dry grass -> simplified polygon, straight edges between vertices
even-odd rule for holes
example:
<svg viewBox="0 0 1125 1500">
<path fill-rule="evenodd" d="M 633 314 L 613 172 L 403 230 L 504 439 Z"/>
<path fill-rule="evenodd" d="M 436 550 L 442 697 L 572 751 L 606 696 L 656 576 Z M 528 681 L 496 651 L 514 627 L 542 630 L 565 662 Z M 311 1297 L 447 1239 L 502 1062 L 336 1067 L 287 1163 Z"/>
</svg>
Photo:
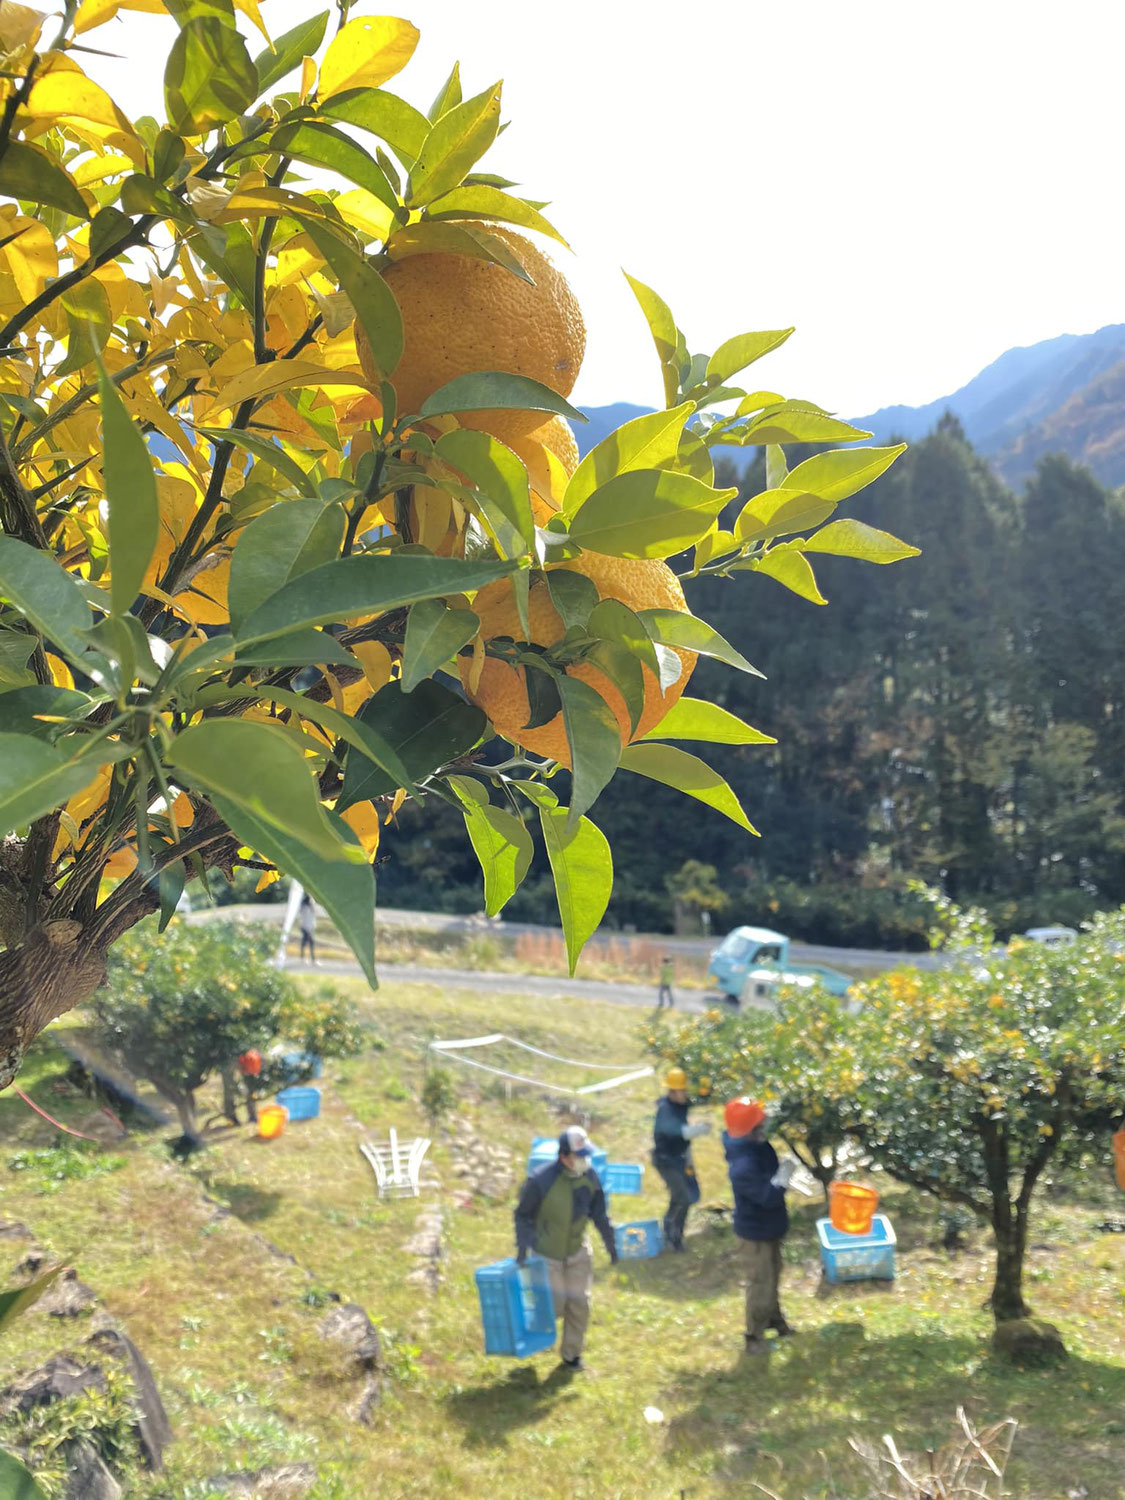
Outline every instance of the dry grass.
<svg viewBox="0 0 1125 1500">
<path fill-rule="evenodd" d="M 76 1257 L 80 1272 L 128 1327 L 153 1364 L 178 1434 L 165 1487 L 138 1488 L 138 1499 L 201 1500 L 209 1473 L 311 1456 L 322 1472 L 315 1500 L 464 1495 L 519 1500 L 540 1491 L 589 1499 L 729 1496 L 760 1484 L 785 1500 L 861 1500 L 872 1486 L 849 1440 L 874 1444 L 890 1429 L 905 1452 L 940 1448 L 959 1405 L 978 1429 L 1012 1416 L 1021 1423 L 1006 1481 L 1016 1500 L 1055 1500 L 1078 1482 L 1096 1497 L 1117 1495 L 1125 1433 L 1125 1237 L 1094 1234 L 1092 1225 L 1116 1210 L 1110 1186 L 1046 1198 L 1034 1226 L 1029 1291 L 1037 1312 L 1064 1328 L 1072 1358 L 1057 1372 L 1016 1372 L 992 1359 L 987 1341 L 988 1244 L 977 1233 L 961 1255 L 943 1252 L 935 1206 L 889 1185 L 885 1196 L 902 1244 L 898 1282 L 827 1289 L 820 1283 L 811 1204 L 799 1207 L 787 1251 L 784 1305 L 801 1334 L 764 1364 L 741 1358 L 741 1304 L 735 1248 L 725 1219 L 698 1212 L 688 1253 L 611 1271 L 599 1250 L 589 1378 L 561 1382 L 550 1354 L 520 1365 L 482 1355 L 472 1269 L 511 1250 L 511 1199 L 458 1206 L 449 1141 L 433 1148 L 447 1222 L 445 1280 L 436 1296 L 405 1280 L 415 1262 L 405 1251 L 419 1203 L 378 1203 L 371 1174 L 355 1146 L 361 1129 L 424 1131 L 418 1100 L 426 1039 L 501 1028 L 556 1053 L 618 1062 L 640 1054 L 635 1017 L 617 1007 L 389 985 L 366 1001 L 387 1047 L 329 1070 L 322 1115 L 264 1146 L 246 1129 L 226 1133 L 187 1168 L 170 1164 L 160 1135 L 139 1133 L 122 1149 L 126 1165 L 43 1196 L 0 1155 L 0 1214 L 26 1220 L 47 1243 Z M 385 1331 L 395 1378 L 373 1430 L 357 1427 L 315 1328 L 324 1291 L 362 1303 Z M 564 1117 L 532 1091 L 506 1091 L 458 1072 L 460 1111 L 481 1137 L 523 1156 L 531 1136 L 557 1127 Z M 598 1099 L 592 1129 L 620 1160 L 645 1160 L 653 1090 L 649 1081 Z M 47 1043 L 37 1053 L 28 1091 L 50 1111 L 80 1124 L 91 1105 L 59 1084 L 60 1060 Z M 33 1313 L 3 1345 L 3 1372 L 55 1352 L 72 1331 Z M 53 1132 L 11 1095 L 0 1096 L 0 1139 L 7 1145 L 47 1142 Z M 729 1199 L 714 1138 L 697 1152 L 706 1201 Z M 654 1217 L 664 1205 L 650 1168 L 643 1198 L 617 1200 L 615 1217 Z M 297 1258 L 299 1269 L 269 1250 L 267 1242 Z M 644 1407 L 659 1407 L 663 1421 L 646 1423 Z"/>
</svg>

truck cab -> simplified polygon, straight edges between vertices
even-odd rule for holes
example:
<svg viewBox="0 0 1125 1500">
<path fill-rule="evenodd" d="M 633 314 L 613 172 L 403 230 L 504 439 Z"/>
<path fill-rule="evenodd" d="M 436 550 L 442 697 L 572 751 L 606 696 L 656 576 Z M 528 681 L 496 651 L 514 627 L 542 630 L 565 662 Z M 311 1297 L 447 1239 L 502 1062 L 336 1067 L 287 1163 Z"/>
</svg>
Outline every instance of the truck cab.
<svg viewBox="0 0 1125 1500">
<path fill-rule="evenodd" d="M 768 1001 L 779 984 L 807 986 L 820 981 L 832 994 L 845 995 L 852 981 L 849 976 L 818 966 L 792 963 L 789 956 L 790 944 L 785 935 L 764 928 L 741 926 L 730 932 L 711 956 L 708 974 L 728 1002 L 738 1005 L 743 999 L 759 1002 Z"/>
</svg>

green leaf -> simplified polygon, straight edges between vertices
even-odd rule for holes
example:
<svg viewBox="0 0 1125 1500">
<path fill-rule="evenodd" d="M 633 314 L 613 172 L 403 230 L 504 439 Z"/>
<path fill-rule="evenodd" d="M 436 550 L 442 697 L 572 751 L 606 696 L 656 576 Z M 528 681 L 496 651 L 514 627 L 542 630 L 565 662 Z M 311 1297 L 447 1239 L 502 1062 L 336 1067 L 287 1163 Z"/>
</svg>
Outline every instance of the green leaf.
<svg viewBox="0 0 1125 1500">
<path fill-rule="evenodd" d="M 6 695 L 13 689 L 19 689 L 35 682 L 34 674 L 28 669 L 28 663 L 36 648 L 36 638 L 29 633 L 0 629 L 0 694 Z"/>
<path fill-rule="evenodd" d="M 165 753 L 165 761 L 192 786 L 242 809 L 264 824 L 285 833 L 323 859 L 333 861 L 363 860 L 363 852 L 358 844 L 347 845 L 326 815 L 307 759 L 279 729 L 260 721 L 214 718 L 183 729 Z"/>
<path fill-rule="evenodd" d="M 714 484 L 714 468 L 711 454 L 706 441 L 694 430 L 685 428 L 681 436 L 676 457 L 676 466 L 682 471 L 709 485 Z"/>
<path fill-rule="evenodd" d="M 185 866 L 181 860 L 165 867 L 158 874 L 158 889 L 160 900 L 160 911 L 158 931 L 163 932 L 176 912 L 177 905 L 183 893 L 186 880 Z"/>
<path fill-rule="evenodd" d="M 164 185 L 172 178 L 184 160 L 186 153 L 185 145 L 182 139 L 172 131 L 165 128 L 159 131 L 151 153 L 153 180 Z"/>
<path fill-rule="evenodd" d="M 129 414 L 117 390 L 99 361 L 99 391 L 102 417 L 103 455 L 103 480 L 108 511 L 108 539 L 111 574 L 111 596 L 114 613 L 125 615 L 141 590 L 144 577 L 156 549 L 160 523 L 159 506 L 152 459 L 139 426 Z"/>
<path fill-rule="evenodd" d="M 613 888 L 613 868 L 610 847 L 602 832 L 585 817 L 580 818 L 576 827 L 571 825 L 566 809 L 541 805 L 539 809 L 544 841 L 553 874 L 557 902 L 567 946 L 569 969 L 572 976 L 583 947 L 601 922 Z"/>
<path fill-rule="evenodd" d="M 231 559 L 228 595 L 231 625 L 236 635 L 242 622 L 262 603 L 291 580 L 339 557 L 347 524 L 342 506 L 309 499 L 280 502 L 253 519 L 240 535 Z"/>
<path fill-rule="evenodd" d="M 126 757 L 129 748 L 102 741 L 79 755 L 66 756 L 61 750 L 32 735 L 0 732 L 0 838 L 53 811 L 91 783 L 102 765 Z"/>
<path fill-rule="evenodd" d="M 260 690 L 262 698 L 291 709 L 309 719 L 337 738 L 341 739 L 364 755 L 399 786 L 408 788 L 412 785 L 410 774 L 395 749 L 369 720 L 342 713 L 331 704 L 313 699 L 309 695 L 270 685 Z M 231 697 L 239 696 L 237 689 L 231 689 Z"/>
<path fill-rule="evenodd" d="M 67 317 L 67 354 L 53 372 L 56 377 L 82 369 L 101 353 L 108 341 L 114 323 L 106 288 L 95 279 L 88 278 L 62 294 L 60 301 Z"/>
<path fill-rule="evenodd" d="M 406 200 L 409 207 L 419 207 L 458 187 L 471 169 L 492 144 L 499 128 L 501 85 L 498 83 L 480 94 L 447 110 L 431 127 L 411 173 Z"/>
<path fill-rule="evenodd" d="M 749 821 L 736 796 L 723 778 L 696 756 L 670 745 L 643 742 L 626 748 L 620 762 L 622 768 L 674 788 L 712 807 L 752 834 L 757 835 L 757 831 Z"/>
<path fill-rule="evenodd" d="M 920 549 L 904 542 L 886 532 L 852 519 L 845 519 L 830 523 L 804 542 L 802 548 L 804 552 L 816 552 L 844 556 L 879 564 L 889 564 L 906 558 L 920 555 Z"/>
<path fill-rule="evenodd" d="M 760 677 L 764 675 L 754 667 L 705 621 L 689 613 L 670 609 L 646 609 L 637 612 L 652 640 L 656 643 L 688 650 L 713 658 L 744 672 Z"/>
<path fill-rule="evenodd" d="M 533 840 L 522 820 L 513 813 L 493 806 L 489 803 L 487 793 L 480 783 L 469 777 L 449 776 L 447 780 L 462 806 L 469 838 L 482 870 L 484 881 L 486 914 L 496 915 L 520 886 L 532 861 L 534 850 Z"/>
<path fill-rule="evenodd" d="M 427 218 L 432 221 L 464 219 L 477 220 L 492 220 L 520 226 L 552 238 L 569 248 L 565 240 L 558 231 L 539 211 L 523 200 L 494 187 L 482 184 L 456 188 L 431 201 L 426 210 Z"/>
<path fill-rule="evenodd" d="M 422 600 L 411 608 L 406 627 L 402 660 L 402 691 L 409 693 L 437 670 L 446 665 L 476 634 L 480 623 L 477 615 L 468 610 L 448 608 L 441 599 Z"/>
<path fill-rule="evenodd" d="M 356 665 L 356 658 L 350 653 L 332 636 L 320 630 L 309 629 L 294 631 L 282 637 L 252 645 L 239 647 L 235 659 L 240 666 L 271 666 L 339 665 L 351 667 Z M 235 644 L 232 637 L 228 637 L 231 647 Z"/>
<path fill-rule="evenodd" d="M 667 408 L 672 408 L 676 404 L 680 386 L 679 350 L 682 339 L 669 308 L 651 288 L 624 273 L 647 321 L 660 360 Z"/>
<path fill-rule="evenodd" d="M 641 662 L 628 647 L 615 640 L 600 640 L 583 655 L 584 662 L 597 668 L 611 680 L 624 701 L 630 720 L 629 739 L 635 734 L 645 705 L 645 682 Z M 649 641 L 649 649 L 656 652 Z M 677 659 L 676 664 L 678 674 L 679 664 Z"/>
<path fill-rule="evenodd" d="M 426 679 L 408 694 L 394 681 L 375 694 L 357 718 L 357 722 L 370 726 L 399 755 L 412 783 L 421 782 L 441 766 L 467 753 L 479 740 L 487 725 L 485 714 L 439 683 Z M 341 811 L 356 803 L 393 793 L 400 783 L 350 752 L 345 763 L 343 787 L 336 806 Z"/>
<path fill-rule="evenodd" d="M 643 740 L 694 740 L 736 745 L 777 743 L 776 739 L 753 728 L 737 717 L 718 705 L 708 701 L 681 697 L 657 725 L 644 736 Z"/>
<path fill-rule="evenodd" d="M 396 230 L 386 244 L 386 252 L 394 262 L 418 254 L 449 254 L 462 255 L 500 265 L 530 285 L 532 279 L 515 253 L 499 236 L 473 226 L 451 222 L 437 222 L 427 219 Z"/>
<path fill-rule="evenodd" d="M 773 578 L 792 592 L 818 605 L 826 605 L 827 601 L 819 590 L 812 568 L 801 552 L 786 544 L 781 544 L 748 565 L 751 570 Z"/>
<path fill-rule="evenodd" d="M 282 449 L 279 443 L 265 434 L 232 427 L 228 428 L 204 426 L 196 426 L 196 431 L 214 443 L 227 442 L 250 453 L 263 462 L 271 466 L 304 495 L 311 495 L 313 491 L 311 479 L 293 458 Z"/>
<path fill-rule="evenodd" d="M 40 1488 L 30 1471 L 12 1454 L 0 1449 L 0 1494 L 4 1495 L 6 1500 L 47 1500 L 46 1493 Z"/>
<path fill-rule="evenodd" d="M 459 429 L 440 436 L 436 444 L 436 453 L 461 473 L 499 508 L 505 518 L 524 541 L 527 552 L 535 552 L 535 525 L 531 509 L 528 474 L 521 460 L 505 445 L 487 433 L 470 429 Z"/>
<path fill-rule="evenodd" d="M 216 810 L 240 841 L 298 881 L 321 904 L 355 956 L 372 988 L 376 988 L 374 935 L 375 884 L 373 871 L 352 831 L 336 815 L 325 812 L 326 822 L 351 853 L 351 860 L 326 859 L 291 832 L 254 816 L 243 803 L 215 794 L 211 799 Z"/>
<path fill-rule="evenodd" d="M 645 415 L 628 422 L 607 437 L 583 458 L 568 482 L 562 507 L 563 515 L 574 516 L 590 496 L 618 475 L 631 471 L 664 469 L 676 461 L 685 423 L 694 411 L 693 403 L 688 402 L 672 409 Z"/>
<path fill-rule="evenodd" d="M 309 218 L 302 218 L 302 224 L 354 307 L 357 318 L 383 375 L 389 377 L 401 360 L 403 347 L 403 327 L 401 314 L 392 293 L 379 273 L 367 260 L 333 233 Z"/>
<path fill-rule="evenodd" d="M 655 677 L 660 678 L 660 666 L 656 648 L 646 629 L 644 622 L 637 614 L 618 600 L 612 598 L 599 601 L 585 623 L 589 635 L 622 645 L 652 672 Z M 673 656 L 679 676 L 679 659 Z"/>
<path fill-rule="evenodd" d="M 450 110 L 461 103 L 462 97 L 459 62 L 455 62 L 447 79 L 433 101 L 427 114 L 429 123 L 434 123 Z"/>
<path fill-rule="evenodd" d="M 456 377 L 426 399 L 418 414 L 424 418 L 469 411 L 492 410 L 536 410 L 562 415 L 571 421 L 584 422 L 588 419 L 553 390 L 527 377 L 503 372 L 479 372 Z"/>
<path fill-rule="evenodd" d="M 609 480 L 586 499 L 570 524 L 569 537 L 584 548 L 602 554 L 633 558 L 663 558 L 674 555 L 706 534 L 724 505 L 738 493 L 736 488 L 718 490 L 686 474 L 656 469 L 636 469 Z"/>
<path fill-rule="evenodd" d="M 550 595 L 552 604 L 567 630 L 576 627 L 585 628 L 599 602 L 599 596 L 596 585 L 583 574 L 561 567 L 553 567 L 543 574 Z M 592 629 L 590 633 L 596 635 L 597 631 Z"/>
<path fill-rule="evenodd" d="M 132 220 L 125 214 L 111 206 L 100 210 L 91 221 L 88 242 L 90 255 L 98 259 L 132 230 Z"/>
<path fill-rule="evenodd" d="M 35 1303 L 66 1268 L 65 1264 L 60 1264 L 43 1273 L 24 1286 L 0 1292 L 0 1333 Z M 0 1489 L 0 1493 L 8 1500 L 7 1491 Z M 4 1472 L 0 1469 L 0 1479 Z"/>
<path fill-rule="evenodd" d="M 58 686 L 33 684 L 0 694 L 0 732 L 34 736 L 42 740 L 52 739 L 60 733 L 61 726 L 43 720 L 42 716 L 52 716 L 58 718 L 82 718 L 93 706 L 93 700 L 84 693 Z"/>
<path fill-rule="evenodd" d="M 53 556 L 12 537 L 0 536 L 0 593 L 37 631 L 62 647 L 72 656 L 81 656 L 86 648 L 82 634 L 92 623 L 91 613 L 77 581 L 63 569 Z"/>
<path fill-rule="evenodd" d="M 709 359 L 706 366 L 706 377 L 709 382 L 723 383 L 757 360 L 782 345 L 794 331 L 793 327 L 788 329 L 749 333 L 736 336 L 724 342 Z"/>
<path fill-rule="evenodd" d="M 303 58 L 314 54 L 323 39 L 329 15 L 327 10 L 300 23 L 274 40 L 270 47 L 258 55 L 254 62 L 258 77 L 258 94 L 263 93 L 294 69 L 301 65 Z"/>
<path fill-rule="evenodd" d="M 166 107 L 170 124 L 181 135 L 198 136 L 235 118 L 256 98 L 259 90 L 258 73 L 240 34 L 217 17 L 204 16 L 189 20 L 176 37 L 167 61 L 164 80 Z"/>
<path fill-rule="evenodd" d="M 515 563 L 487 558 L 477 561 L 435 557 L 424 553 L 391 553 L 374 555 L 354 555 L 331 562 L 293 579 L 268 599 L 245 620 L 237 635 L 241 644 L 267 639 L 296 629 L 400 609 L 424 599 L 471 592 L 514 571 Z"/>
<path fill-rule="evenodd" d="M 784 486 L 788 473 L 787 459 L 782 447 L 778 445 L 766 445 L 766 480 L 767 490 L 773 490 Z"/>
<path fill-rule="evenodd" d="M 407 163 L 413 163 L 420 153 L 430 128 L 425 116 L 396 95 L 378 89 L 355 89 L 335 95 L 320 107 L 320 114 L 361 128 L 383 140 Z"/>
<path fill-rule="evenodd" d="M 300 121 L 280 126 L 273 134 L 271 144 L 278 152 L 314 166 L 326 168 L 342 176 L 351 183 L 371 193 L 394 212 L 400 207 L 397 195 L 379 164 L 363 147 L 332 125 L 315 121 Z"/>
<path fill-rule="evenodd" d="M 907 449 L 905 443 L 893 447 L 837 450 L 815 456 L 791 470 L 785 481 L 785 488 L 812 493 L 824 500 L 838 502 L 854 494 L 874 481 Z"/>
<path fill-rule="evenodd" d="M 803 403 L 788 403 L 764 412 L 746 426 L 737 429 L 738 440 L 744 445 L 755 444 L 759 445 L 793 443 L 852 442 L 870 438 L 872 434 L 822 412 L 808 409 Z"/>
<path fill-rule="evenodd" d="M 0 163 L 0 195 L 53 208 L 83 220 L 89 218 L 89 211 L 77 187 L 62 166 L 44 149 L 26 142 L 9 140 Z"/>
<path fill-rule="evenodd" d="M 807 492 L 791 489 L 786 484 L 779 488 L 768 490 L 748 501 L 735 522 L 735 536 L 740 546 L 815 527 L 832 514 L 837 502 L 824 500 Z"/>
<path fill-rule="evenodd" d="M 570 816 L 572 822 L 589 809 L 613 776 L 622 751 L 621 730 L 615 715 L 604 698 L 591 685 L 565 674 L 558 681 L 565 730 L 571 757 L 572 781 Z"/>
</svg>

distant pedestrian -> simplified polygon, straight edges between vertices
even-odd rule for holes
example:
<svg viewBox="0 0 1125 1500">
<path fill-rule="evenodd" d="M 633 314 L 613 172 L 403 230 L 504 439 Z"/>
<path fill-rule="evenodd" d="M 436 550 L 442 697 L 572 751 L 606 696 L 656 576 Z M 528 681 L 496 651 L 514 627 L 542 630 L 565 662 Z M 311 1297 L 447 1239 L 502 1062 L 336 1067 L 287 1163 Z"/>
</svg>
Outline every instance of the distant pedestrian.
<svg viewBox="0 0 1125 1500">
<path fill-rule="evenodd" d="M 688 1118 L 690 1108 L 686 1074 L 682 1068 L 672 1068 L 663 1080 L 668 1093 L 658 1103 L 654 1124 L 653 1163 L 669 1190 L 669 1205 L 663 1221 L 665 1244 L 673 1251 L 683 1251 L 685 1226 L 690 1208 L 701 1197 L 691 1152 L 691 1142 L 696 1137 L 711 1132 L 710 1122 L 690 1124 Z"/>
<path fill-rule="evenodd" d="M 665 955 L 661 963 L 659 975 L 658 1008 L 663 1008 L 666 1002 L 669 1008 L 674 1008 L 674 998 L 672 990 L 672 984 L 674 976 L 674 964 L 671 955 Z"/>
<path fill-rule="evenodd" d="M 586 1130 L 573 1124 L 560 1132 L 557 1159 L 532 1172 L 523 1185 L 515 1212 L 517 1262 L 522 1265 L 530 1251 L 543 1257 L 548 1268 L 556 1318 L 564 1320 L 560 1353 L 563 1366 L 575 1372 L 583 1368 L 582 1353 L 590 1312 L 593 1284 L 593 1259 L 586 1228 L 591 1220 L 600 1234 L 613 1265 L 618 1259 L 614 1230 L 609 1219 L 604 1191 L 596 1174 L 591 1169 L 592 1148 Z"/>
<path fill-rule="evenodd" d="M 734 1226 L 745 1275 L 745 1346 L 747 1354 L 769 1354 L 773 1344 L 765 1336 L 771 1329 L 783 1338 L 794 1332 L 779 1308 L 779 1282 L 782 1266 L 782 1242 L 790 1225 L 784 1196 L 795 1164 L 789 1162 L 779 1165 L 777 1154 L 766 1138 L 766 1112 L 759 1102 L 743 1096 L 728 1103 L 725 1110 L 726 1129 L 722 1137 L 734 1196 Z"/>
<path fill-rule="evenodd" d="M 310 963 L 314 966 L 318 966 L 315 956 L 316 911 L 314 903 L 309 893 L 305 892 L 302 896 L 298 913 L 298 925 L 300 933 L 300 959 L 304 960 L 307 947 Z"/>
</svg>

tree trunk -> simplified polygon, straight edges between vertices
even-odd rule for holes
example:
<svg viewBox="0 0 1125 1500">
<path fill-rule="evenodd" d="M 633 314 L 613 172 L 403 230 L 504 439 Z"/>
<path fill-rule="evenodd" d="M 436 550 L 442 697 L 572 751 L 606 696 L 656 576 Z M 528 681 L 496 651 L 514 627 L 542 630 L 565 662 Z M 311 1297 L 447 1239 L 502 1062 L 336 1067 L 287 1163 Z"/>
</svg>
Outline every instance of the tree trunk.
<svg viewBox="0 0 1125 1500">
<path fill-rule="evenodd" d="M 1031 1310 L 1023 1299 L 1022 1284 L 1027 1225 L 1026 1215 L 1021 1212 L 1012 1213 L 1011 1204 L 1006 1203 L 1007 1213 L 994 1214 L 993 1225 L 996 1242 L 996 1267 L 994 1284 L 990 1299 L 991 1308 L 997 1322 L 1027 1317 Z"/>
<path fill-rule="evenodd" d="M 226 1063 L 221 1070 L 222 1094 L 222 1108 L 225 1118 L 231 1123 L 235 1125 L 239 1124 L 238 1106 L 235 1065 L 231 1063 Z"/>
<path fill-rule="evenodd" d="M 63 918 L 30 929 L 19 944 L 0 951 L 0 1090 L 11 1085 L 33 1040 L 54 1018 L 87 1001 L 106 979 L 105 951 L 91 944 L 81 922 Z"/>
</svg>

